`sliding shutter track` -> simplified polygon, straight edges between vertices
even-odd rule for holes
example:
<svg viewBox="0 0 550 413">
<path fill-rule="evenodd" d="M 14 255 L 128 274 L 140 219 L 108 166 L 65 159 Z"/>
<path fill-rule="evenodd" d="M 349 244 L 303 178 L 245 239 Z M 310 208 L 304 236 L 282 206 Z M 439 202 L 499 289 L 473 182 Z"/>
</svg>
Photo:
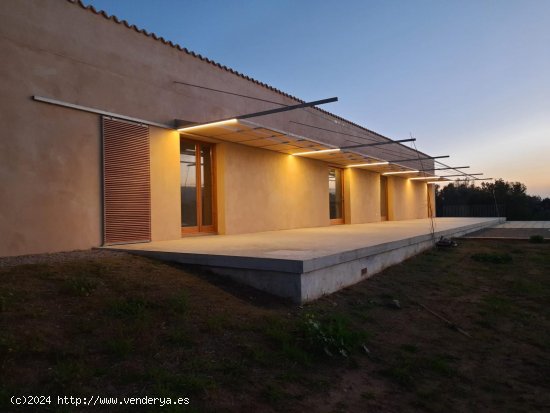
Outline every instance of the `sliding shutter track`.
<svg viewBox="0 0 550 413">
<path fill-rule="evenodd" d="M 114 119 L 102 117 L 103 135 L 103 162 L 104 184 L 104 244 L 109 245 L 113 244 L 151 241 L 151 224 L 150 163 L 149 132 L 148 127 Z"/>
</svg>

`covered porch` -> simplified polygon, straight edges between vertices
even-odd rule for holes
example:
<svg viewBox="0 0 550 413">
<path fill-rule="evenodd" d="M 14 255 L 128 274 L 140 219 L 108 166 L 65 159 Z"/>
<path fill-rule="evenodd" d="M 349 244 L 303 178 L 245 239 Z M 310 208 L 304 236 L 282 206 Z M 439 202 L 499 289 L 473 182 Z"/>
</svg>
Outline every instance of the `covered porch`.
<svg viewBox="0 0 550 413">
<path fill-rule="evenodd" d="M 176 240 L 111 246 L 106 248 L 125 251 L 167 261 L 197 265 L 259 289 L 300 303 L 310 301 L 365 279 L 388 267 L 431 247 L 440 236 L 455 237 L 500 224 L 504 218 L 434 218 L 370 223 L 273 231 L 233 235 L 217 235 L 189 237 Z"/>
</svg>

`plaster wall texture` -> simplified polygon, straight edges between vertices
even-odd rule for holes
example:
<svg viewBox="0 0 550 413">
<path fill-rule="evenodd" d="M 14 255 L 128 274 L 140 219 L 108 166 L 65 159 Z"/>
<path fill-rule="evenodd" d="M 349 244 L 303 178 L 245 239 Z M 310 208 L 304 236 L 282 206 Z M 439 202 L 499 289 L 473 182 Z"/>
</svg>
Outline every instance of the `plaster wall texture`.
<svg viewBox="0 0 550 413">
<path fill-rule="evenodd" d="M 285 155 L 274 152 L 236 144 L 224 143 L 218 145 L 216 150 L 218 185 L 218 232 L 224 234 L 234 234 L 307 227 L 325 226 L 330 225 L 328 198 L 328 167 L 326 163 L 300 157 Z"/>
<path fill-rule="evenodd" d="M 364 170 L 352 168 L 348 168 L 345 175 L 346 199 L 346 224 L 353 224 L 373 222 L 377 222 L 381 220 L 380 209 L 380 174 Z"/>
<path fill-rule="evenodd" d="M 181 236 L 181 209 L 180 182 L 180 155 L 179 134 L 175 131 L 164 130 L 159 128 L 150 127 L 151 183 L 151 237 L 153 241 L 176 239 Z"/>
<path fill-rule="evenodd" d="M 420 181 L 413 181 L 409 179 L 393 176 L 389 176 L 388 183 L 388 212 L 389 220 L 401 220 L 425 218 L 428 217 L 428 191 L 426 182 Z"/>
<path fill-rule="evenodd" d="M 0 256 L 82 249 L 100 245 L 102 237 L 101 182 L 101 138 L 99 116 L 31 101 L 31 96 L 36 95 L 166 124 L 178 119 L 205 122 L 273 108 L 273 104 L 204 90 L 174 83 L 180 81 L 236 92 L 289 105 L 297 101 L 129 28 L 83 9 L 79 5 L 59 0 L 3 0 L 0 4 L 0 48 L 3 60 L 0 70 L 0 120 L 3 130 L 0 149 Z M 303 226 L 327 225 L 326 184 L 325 164 L 309 160 L 292 165 L 275 153 L 258 153 L 252 157 L 248 149 L 233 150 L 227 146 L 227 153 L 248 160 L 256 176 L 227 156 L 224 162 L 228 173 L 220 192 L 225 208 L 225 216 L 219 217 L 222 230 L 231 233 Z M 165 177 L 175 168 L 175 141 L 165 141 L 154 130 L 151 141 L 152 165 L 152 237 L 159 240 L 174 237 L 179 230 L 174 228 L 179 202 L 175 195 L 175 178 Z M 383 139 L 378 135 L 313 109 L 306 109 L 253 119 L 258 123 L 336 145 L 343 145 Z M 395 158 L 414 158 L 416 154 L 402 145 L 391 145 Z M 360 136 L 356 138 L 297 125 L 293 121 Z M 389 157 L 382 147 L 370 147 L 367 153 L 385 159 Z M 273 177 L 257 158 L 282 171 Z M 300 189 L 294 196 L 282 194 L 273 199 L 274 191 L 290 191 Z M 257 193 L 245 193 L 242 184 L 243 177 Z M 291 182 L 283 177 L 294 169 L 296 178 Z M 305 213 L 299 207 L 314 205 L 315 209 Z M 265 211 L 264 216 L 258 216 L 247 203 L 255 204 L 254 211 Z M 414 161 L 407 166 L 417 167 Z"/>
</svg>

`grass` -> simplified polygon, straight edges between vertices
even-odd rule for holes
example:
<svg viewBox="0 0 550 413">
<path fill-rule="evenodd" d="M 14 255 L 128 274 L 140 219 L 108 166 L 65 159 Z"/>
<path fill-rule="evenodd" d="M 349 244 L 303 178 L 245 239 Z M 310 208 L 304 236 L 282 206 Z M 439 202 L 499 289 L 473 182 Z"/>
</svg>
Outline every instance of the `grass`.
<svg viewBox="0 0 550 413">
<path fill-rule="evenodd" d="M 303 307 L 293 306 L 256 291 L 227 282 L 207 274 L 186 271 L 183 267 L 121 254 L 56 263 L 0 268 L 0 411 L 14 411 L 8 400 L 12 394 L 56 394 L 123 396 L 190 397 L 191 403 L 185 411 L 261 412 L 338 411 L 360 412 L 369 411 L 542 411 L 550 402 L 550 278 L 550 251 L 549 244 L 463 241 L 457 249 L 431 250 L 391 268 L 359 284 Z M 451 321 L 469 336 L 460 333 L 429 312 L 427 308 Z"/>
<path fill-rule="evenodd" d="M 532 243 L 544 243 L 544 236 L 542 235 L 537 235 L 539 234 L 530 236 L 529 241 Z"/>
<path fill-rule="evenodd" d="M 508 253 L 504 253 L 492 252 L 488 253 L 478 253 L 471 255 L 471 258 L 477 262 L 495 264 L 502 264 L 511 263 L 513 260 L 512 255 Z"/>
</svg>

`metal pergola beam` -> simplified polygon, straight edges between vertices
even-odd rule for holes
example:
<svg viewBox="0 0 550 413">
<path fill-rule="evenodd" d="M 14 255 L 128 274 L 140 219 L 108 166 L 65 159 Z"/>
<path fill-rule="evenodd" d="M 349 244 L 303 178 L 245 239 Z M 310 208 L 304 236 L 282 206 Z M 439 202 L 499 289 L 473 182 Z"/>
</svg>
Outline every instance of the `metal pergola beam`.
<svg viewBox="0 0 550 413">
<path fill-rule="evenodd" d="M 419 171 L 421 172 L 429 171 L 442 170 L 450 170 L 466 169 L 471 167 L 469 166 L 462 166 L 460 167 L 453 167 L 441 168 L 437 168 L 423 169 Z"/>
<path fill-rule="evenodd" d="M 483 173 L 474 173 L 470 174 L 458 174 L 454 175 L 440 176 L 443 178 L 455 177 L 459 177 L 476 176 L 483 175 Z"/>
<path fill-rule="evenodd" d="M 450 157 L 449 155 L 445 155 L 445 156 L 423 157 L 413 158 L 409 159 L 389 160 L 387 161 L 390 163 L 404 162 L 415 161 L 427 160 L 444 158 L 448 158 Z"/>
<path fill-rule="evenodd" d="M 233 118 L 235 119 L 247 119 L 251 118 L 279 113 L 298 109 L 320 105 L 324 104 L 338 101 L 337 97 L 330 98 L 309 102 L 305 102 L 300 104 L 288 106 L 283 107 L 264 111 L 256 112 L 248 114 L 240 115 Z"/>
<path fill-rule="evenodd" d="M 341 151 L 342 150 L 367 147 L 385 145 L 393 144 L 398 143 L 415 141 L 417 139 L 413 138 L 409 138 L 411 139 L 396 140 L 384 142 L 380 142 L 364 144 L 345 146 L 340 147 Z"/>
</svg>

